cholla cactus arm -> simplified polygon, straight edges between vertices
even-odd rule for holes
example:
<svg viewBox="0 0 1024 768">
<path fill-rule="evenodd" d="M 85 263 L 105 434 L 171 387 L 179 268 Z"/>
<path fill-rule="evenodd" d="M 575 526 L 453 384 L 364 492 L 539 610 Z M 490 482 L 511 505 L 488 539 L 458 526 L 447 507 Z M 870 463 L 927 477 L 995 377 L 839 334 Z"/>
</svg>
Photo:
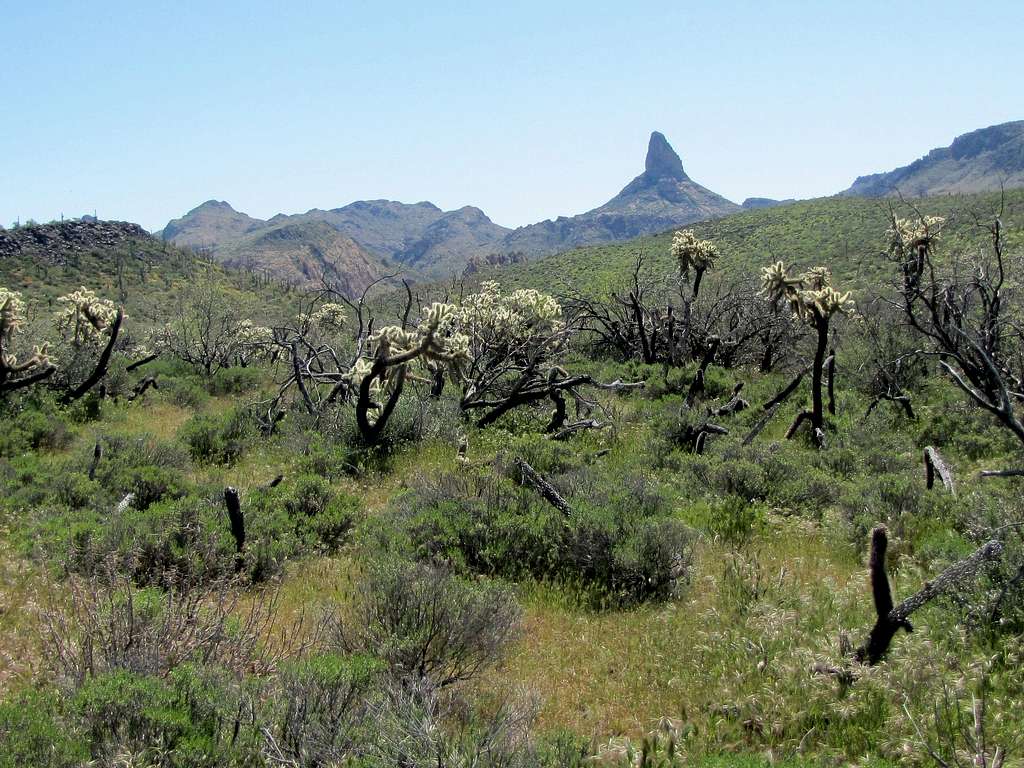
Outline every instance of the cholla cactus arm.
<svg viewBox="0 0 1024 768">
<path fill-rule="evenodd" d="M 82 287 L 75 291 L 57 299 L 63 307 L 57 318 L 57 328 L 75 345 L 90 341 L 96 341 L 110 330 L 120 309 L 112 302 L 99 297 L 91 290 Z"/>
<path fill-rule="evenodd" d="M 692 230 L 680 230 L 674 234 L 671 249 L 672 256 L 677 260 L 681 276 L 688 281 L 691 268 L 695 273 L 692 295 L 696 299 L 704 272 L 712 268 L 719 255 L 718 247 L 711 241 L 698 239 Z"/>
<path fill-rule="evenodd" d="M 48 378 L 57 370 L 49 360 L 46 343 L 35 347 L 32 354 L 26 359 L 19 361 L 14 351 L 15 336 L 24 326 L 26 308 L 20 293 L 0 287 L 0 395 L 38 383 Z"/>
<path fill-rule="evenodd" d="M 73 402 L 86 394 L 105 376 L 125 315 L 122 308 L 118 307 L 110 324 L 105 329 L 109 334 L 109 339 L 102 352 L 92 373 L 81 384 L 65 393 L 63 399 L 65 403 Z"/>
</svg>

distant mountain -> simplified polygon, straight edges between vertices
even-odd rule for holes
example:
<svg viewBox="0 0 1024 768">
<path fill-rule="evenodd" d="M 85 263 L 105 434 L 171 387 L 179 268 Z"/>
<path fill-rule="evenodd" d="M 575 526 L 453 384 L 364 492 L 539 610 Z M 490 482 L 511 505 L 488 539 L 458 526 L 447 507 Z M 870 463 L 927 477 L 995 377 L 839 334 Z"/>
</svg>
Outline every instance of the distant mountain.
<svg viewBox="0 0 1024 768">
<path fill-rule="evenodd" d="M 161 232 L 157 233 L 162 239 L 170 241 L 179 246 L 212 250 L 222 243 L 236 239 L 264 224 L 264 222 L 234 210 L 226 201 L 208 200 L 181 217 L 170 221 Z"/>
<path fill-rule="evenodd" d="M 428 202 L 409 204 L 385 200 L 361 201 L 330 210 L 315 209 L 296 215 L 278 214 L 265 222 L 234 210 L 227 202 L 210 200 L 168 224 L 160 235 L 177 245 L 203 249 L 225 264 L 270 269 L 276 276 L 301 283 L 316 282 L 325 271 L 355 290 L 394 266 L 432 279 L 462 272 L 472 260 L 545 255 L 576 246 L 624 240 L 739 211 L 740 207 L 689 179 L 680 159 L 660 132 L 650 136 L 644 171 L 606 204 L 579 216 L 563 217 L 512 230 L 496 225 L 480 209 L 470 206 L 447 212 Z M 328 237 L 332 229 L 338 237 Z"/>
<path fill-rule="evenodd" d="M 571 217 L 562 217 L 517 229 L 504 238 L 502 244 L 507 251 L 520 251 L 532 255 L 550 254 L 571 247 L 623 240 L 739 211 L 740 206 L 692 181 L 685 172 L 680 158 L 660 132 L 653 132 L 649 141 L 644 171 L 607 203 L 586 213 Z"/>
<path fill-rule="evenodd" d="M 362 201 L 331 210 L 314 209 L 298 215 L 278 214 L 266 221 L 235 211 L 227 202 L 209 201 L 169 223 L 159 235 L 174 244 L 204 250 L 217 260 L 229 266 L 271 270 L 277 277 L 301 284 L 317 283 L 323 273 L 354 291 L 360 291 L 368 281 L 399 268 L 420 275 L 438 277 L 463 270 L 471 256 L 495 246 L 509 230 L 493 223 L 481 210 L 468 206 L 448 213 L 428 202 L 409 204 L 384 200 Z"/>
<path fill-rule="evenodd" d="M 781 200 L 758 197 L 751 197 L 745 199 L 741 205 L 742 209 L 747 210 L 775 207 L 781 205 L 786 205 L 797 201 L 792 198 Z"/>
<path fill-rule="evenodd" d="M 900 194 L 907 197 L 918 197 L 954 193 L 971 193 L 999 190 L 1002 184 L 1005 188 L 1024 187 L 1024 121 L 1015 121 L 973 131 L 956 138 L 950 146 L 931 150 L 927 155 L 908 165 L 889 172 L 859 177 L 842 195 L 881 197 Z"/>
<path fill-rule="evenodd" d="M 275 225 L 258 227 L 241 238 L 222 244 L 213 253 L 215 260 L 228 267 L 247 269 L 253 271 L 265 270 L 281 280 L 300 285 L 318 285 L 324 277 L 334 286 L 348 295 L 356 295 L 372 282 L 392 271 L 386 263 L 325 222 L 315 220 L 293 221 L 287 220 Z"/>
</svg>

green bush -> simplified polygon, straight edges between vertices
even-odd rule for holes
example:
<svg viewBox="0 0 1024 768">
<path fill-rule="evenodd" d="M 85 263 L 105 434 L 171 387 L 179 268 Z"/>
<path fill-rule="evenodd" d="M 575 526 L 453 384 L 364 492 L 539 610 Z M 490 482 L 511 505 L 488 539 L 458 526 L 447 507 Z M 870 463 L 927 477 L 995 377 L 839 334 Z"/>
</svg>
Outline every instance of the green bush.
<svg viewBox="0 0 1024 768">
<path fill-rule="evenodd" d="M 39 691 L 27 690 L 16 693 L 10 699 L 0 702 L 0 768 L 70 768 L 81 765 L 89 759 L 87 743 L 77 728 L 71 728 L 61 715 L 63 710 L 62 697 L 58 691 L 51 689 Z"/>
<path fill-rule="evenodd" d="M 253 760 L 257 756 L 255 739 L 232 740 L 230 730 L 237 715 L 237 691 L 223 675 L 211 674 L 190 664 L 173 670 L 167 678 L 150 677 L 123 671 L 115 671 L 87 679 L 76 693 L 71 705 L 87 734 L 92 756 L 104 762 L 128 751 L 143 760 L 156 761 L 171 768 L 199 768 L 203 766 L 224 765 L 246 757 Z"/>
<path fill-rule="evenodd" d="M 264 580 L 279 571 L 285 561 L 300 555 L 315 551 L 334 552 L 343 545 L 361 515 L 362 503 L 360 499 L 344 493 L 336 493 L 324 479 L 313 475 L 300 475 L 273 488 L 257 490 L 245 503 L 247 536 L 246 553 L 246 566 L 254 581 Z"/>
<path fill-rule="evenodd" d="M 219 416 L 203 415 L 195 415 L 179 429 L 179 437 L 186 444 L 193 459 L 201 463 L 212 464 L 231 465 L 248 449 L 255 438 L 255 430 L 251 417 L 242 409 L 233 409 Z"/>
<path fill-rule="evenodd" d="M 216 396 L 245 394 L 257 389 L 262 383 L 264 375 L 258 368 L 236 366 L 219 370 L 207 383 L 207 388 L 210 394 Z"/>
<path fill-rule="evenodd" d="M 4 427 L 0 432 L 0 457 L 10 457 L 30 451 L 49 451 L 62 449 L 69 446 L 74 436 L 65 419 L 51 400 L 42 398 L 25 399 L 8 405 L 0 402 L 0 417 L 4 422 Z"/>
<path fill-rule="evenodd" d="M 171 378 L 169 379 L 160 379 L 159 390 L 162 396 L 172 403 L 183 408 L 196 409 L 202 406 L 209 398 L 207 391 L 199 384 L 192 379 L 184 378 Z"/>
<path fill-rule="evenodd" d="M 396 678 L 426 682 L 436 689 L 472 679 L 485 668 L 497 662 L 519 625 L 520 609 L 512 593 L 506 588 L 482 582 L 462 580 L 445 569 L 394 557 L 372 562 L 358 584 L 351 612 L 337 623 L 334 642 L 348 653 L 374 655 L 383 660 Z"/>
<path fill-rule="evenodd" d="M 668 596 L 673 586 L 686 577 L 693 543 L 692 531 L 669 515 L 664 496 L 641 475 L 632 475 L 614 482 L 593 470 L 583 469 L 552 481 L 560 483 L 575 514 L 568 519 L 541 498 L 533 489 L 520 487 L 511 478 L 466 472 L 419 479 L 410 491 L 396 502 L 395 523 L 376 524 L 383 547 L 407 552 L 419 560 L 448 562 L 465 571 L 517 579 L 553 580 L 582 589 L 597 605 L 624 605 Z"/>
</svg>

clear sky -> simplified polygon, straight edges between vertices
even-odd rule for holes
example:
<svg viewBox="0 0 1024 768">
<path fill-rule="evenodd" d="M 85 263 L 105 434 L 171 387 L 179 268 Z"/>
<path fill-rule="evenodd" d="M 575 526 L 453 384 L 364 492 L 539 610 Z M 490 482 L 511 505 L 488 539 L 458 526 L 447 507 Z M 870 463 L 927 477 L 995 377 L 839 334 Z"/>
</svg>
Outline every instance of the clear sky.
<svg viewBox="0 0 1024 768">
<path fill-rule="evenodd" d="M 1024 1 L 987 2 L 613 2 L 294 2 L 66 2 L 0 0 L 0 223 L 92 213 L 157 228 L 207 199 L 222 199 L 256 217 L 334 207 L 359 199 L 429 200 L 447 209 L 472 203 L 507 227 L 580 212 L 605 202 L 641 170 L 649 131 L 661 130 L 676 148 L 690 177 L 737 202 L 749 196 L 810 197 L 839 192 L 858 175 L 901 166 L 966 131 L 1024 117 Z"/>
</svg>

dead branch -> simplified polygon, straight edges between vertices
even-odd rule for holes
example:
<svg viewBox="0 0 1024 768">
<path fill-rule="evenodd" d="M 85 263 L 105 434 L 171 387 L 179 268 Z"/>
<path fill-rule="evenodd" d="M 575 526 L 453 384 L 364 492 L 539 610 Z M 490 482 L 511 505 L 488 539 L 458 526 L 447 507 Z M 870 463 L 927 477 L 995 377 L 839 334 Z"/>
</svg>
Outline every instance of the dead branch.
<svg viewBox="0 0 1024 768">
<path fill-rule="evenodd" d="M 547 501 L 567 518 L 573 517 L 574 513 L 570 505 L 547 480 L 522 459 L 517 457 L 514 463 L 520 474 L 522 483 L 533 487 Z"/>
</svg>

